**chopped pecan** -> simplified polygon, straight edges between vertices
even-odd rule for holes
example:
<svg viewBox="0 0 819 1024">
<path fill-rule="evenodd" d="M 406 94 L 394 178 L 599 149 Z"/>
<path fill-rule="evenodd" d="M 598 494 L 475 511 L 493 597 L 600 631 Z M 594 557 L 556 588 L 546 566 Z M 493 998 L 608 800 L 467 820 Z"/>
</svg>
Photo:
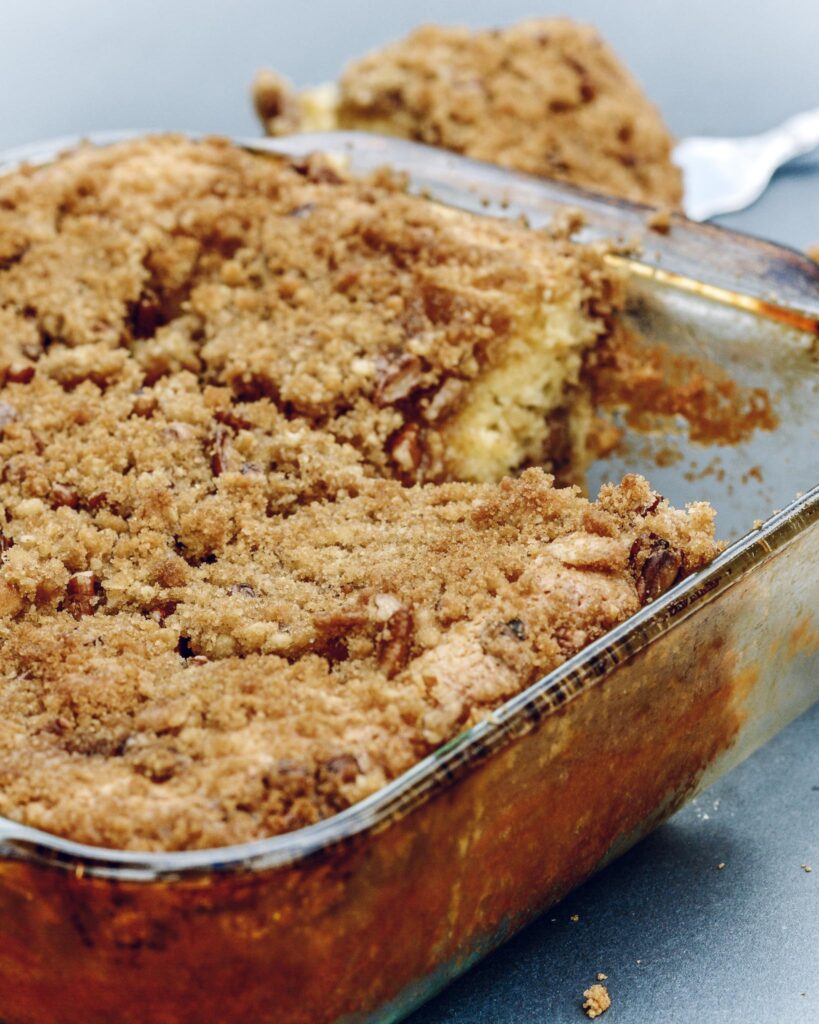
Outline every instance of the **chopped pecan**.
<svg viewBox="0 0 819 1024">
<path fill-rule="evenodd" d="M 92 495 L 88 498 L 87 506 L 90 511 L 96 511 L 106 503 L 108 499 L 108 493 L 103 491 Z"/>
<path fill-rule="evenodd" d="M 409 396 L 420 383 L 422 375 L 422 362 L 417 356 L 405 352 L 392 357 L 382 355 L 378 357 L 376 363 L 377 375 L 373 398 L 376 405 L 383 406 L 393 404 Z"/>
<path fill-rule="evenodd" d="M 337 777 L 340 782 L 345 783 L 353 782 L 360 771 L 360 767 L 356 758 L 350 754 L 342 754 L 327 760 L 323 766 L 330 775 Z"/>
<path fill-rule="evenodd" d="M 69 580 L 66 589 L 65 608 L 77 619 L 94 613 L 99 603 L 99 596 L 101 588 L 100 582 L 94 573 L 90 571 L 85 571 L 74 574 Z"/>
<path fill-rule="evenodd" d="M 657 492 L 653 492 L 653 500 L 643 509 L 639 512 L 642 516 L 646 516 L 655 512 L 663 500 L 663 496 Z"/>
<path fill-rule="evenodd" d="M 409 476 L 413 476 L 420 466 L 422 459 L 421 432 L 417 423 L 407 423 L 394 435 L 389 447 L 390 455 L 400 471 Z"/>
<path fill-rule="evenodd" d="M 525 623 L 519 618 L 513 618 L 505 623 L 503 629 L 507 634 L 512 636 L 519 641 L 525 640 L 526 636 L 526 632 Z"/>
<path fill-rule="evenodd" d="M 643 604 L 654 600 L 660 596 L 676 582 L 682 569 L 682 555 L 665 540 L 653 534 L 638 536 L 632 545 L 629 557 L 638 597 Z"/>
<path fill-rule="evenodd" d="M 59 483 L 55 483 L 51 490 L 51 503 L 53 508 L 67 507 L 75 509 L 79 506 L 80 500 L 79 494 L 74 488 L 64 484 Z"/>
<path fill-rule="evenodd" d="M 319 762 L 314 773 L 314 786 L 323 804 L 334 810 L 340 810 L 347 805 L 347 801 L 342 794 L 342 786 L 354 782 L 360 771 L 359 763 L 352 754 L 341 754 Z"/>
<path fill-rule="evenodd" d="M 403 606 L 392 614 L 386 625 L 386 629 L 378 648 L 378 655 L 379 665 L 389 680 L 405 667 L 409 660 L 412 647 L 414 620 L 412 610 Z"/>
<path fill-rule="evenodd" d="M 217 410 L 214 414 L 214 418 L 220 423 L 230 428 L 235 431 L 251 429 L 253 424 L 250 421 L 238 415 L 231 409 L 226 409 L 222 410 Z"/>
<path fill-rule="evenodd" d="M 168 781 L 176 774 L 183 759 L 175 752 L 159 744 L 154 744 L 129 753 L 129 762 L 137 773 L 144 776 L 155 783 L 162 783 Z"/>
<path fill-rule="evenodd" d="M 464 388 L 464 382 L 456 377 L 450 377 L 443 382 L 439 388 L 430 398 L 424 410 L 424 417 L 430 422 L 436 422 L 446 416 L 453 411 L 460 398 Z"/>
<path fill-rule="evenodd" d="M 20 363 L 14 363 L 7 368 L 5 376 L 7 382 L 26 384 L 32 380 L 35 374 L 35 367 L 33 366 Z"/>
<path fill-rule="evenodd" d="M 340 630 L 346 630 L 352 628 L 359 628 L 365 625 L 370 621 L 370 617 L 366 609 L 349 608 L 351 609 L 341 609 L 325 615 L 317 615 L 314 620 L 315 627 L 322 632 L 328 634 L 336 633 Z"/>
<path fill-rule="evenodd" d="M 232 450 L 229 439 L 230 435 L 229 428 L 219 425 L 214 431 L 210 441 L 211 451 L 210 462 L 213 475 L 217 477 L 228 470 Z"/>
<path fill-rule="evenodd" d="M 156 604 L 150 609 L 150 617 L 162 626 L 166 618 L 173 614 L 177 607 L 177 603 L 173 601 L 169 601 Z"/>
<path fill-rule="evenodd" d="M 314 153 L 305 158 L 292 161 L 291 165 L 296 172 L 305 177 L 310 181 L 315 183 L 340 184 L 345 180 L 333 164 L 332 159 L 320 153 Z"/>
<path fill-rule="evenodd" d="M 153 337 L 159 327 L 165 322 L 159 297 L 151 291 L 145 291 L 131 309 L 130 315 L 133 337 L 139 339 L 147 339 Z"/>
</svg>

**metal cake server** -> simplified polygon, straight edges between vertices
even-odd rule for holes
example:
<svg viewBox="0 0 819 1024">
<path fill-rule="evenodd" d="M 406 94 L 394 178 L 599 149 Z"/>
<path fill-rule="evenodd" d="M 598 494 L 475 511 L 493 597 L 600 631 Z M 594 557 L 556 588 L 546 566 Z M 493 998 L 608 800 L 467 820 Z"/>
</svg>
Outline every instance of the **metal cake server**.
<svg viewBox="0 0 819 1024">
<path fill-rule="evenodd" d="M 674 160 L 684 172 L 684 210 L 689 219 L 704 221 L 714 216 L 744 209 L 761 196 L 776 171 L 792 160 L 819 148 L 819 108 L 790 117 L 778 127 L 758 135 L 736 138 L 688 137 L 679 143 L 674 152 Z"/>
</svg>

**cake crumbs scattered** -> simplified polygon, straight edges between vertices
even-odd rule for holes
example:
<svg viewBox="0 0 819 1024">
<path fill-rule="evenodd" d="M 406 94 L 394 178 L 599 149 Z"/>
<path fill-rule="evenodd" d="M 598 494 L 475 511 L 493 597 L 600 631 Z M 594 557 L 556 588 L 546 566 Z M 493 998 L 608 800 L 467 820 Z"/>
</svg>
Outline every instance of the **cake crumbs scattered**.
<svg viewBox="0 0 819 1024">
<path fill-rule="evenodd" d="M 661 208 L 652 212 L 647 219 L 646 223 L 649 229 L 659 234 L 666 235 L 670 233 L 671 227 L 671 211 L 666 208 Z"/>
<path fill-rule="evenodd" d="M 717 866 L 718 870 L 723 870 L 726 866 L 725 862 L 720 862 Z"/>
<path fill-rule="evenodd" d="M 574 207 L 568 207 L 559 211 L 552 219 L 548 227 L 547 232 L 551 237 L 556 238 L 570 239 L 587 225 L 587 218 L 583 211 Z"/>
<path fill-rule="evenodd" d="M 576 914 L 572 915 L 571 914 L 570 920 L 575 923 L 579 922 L 580 918 L 580 916 Z"/>
<path fill-rule="evenodd" d="M 808 864 L 804 863 L 800 865 L 802 869 L 805 873 L 811 873 L 812 871 L 812 866 Z"/>
<path fill-rule="evenodd" d="M 597 981 L 599 982 L 604 981 L 608 979 L 608 977 L 605 973 L 599 972 L 596 977 Z"/>
<path fill-rule="evenodd" d="M 593 1019 L 601 1015 L 609 1009 L 611 1005 L 611 999 L 607 988 L 601 984 L 597 983 L 591 986 L 583 992 L 584 1000 L 582 1007 L 588 1018 Z"/>
</svg>

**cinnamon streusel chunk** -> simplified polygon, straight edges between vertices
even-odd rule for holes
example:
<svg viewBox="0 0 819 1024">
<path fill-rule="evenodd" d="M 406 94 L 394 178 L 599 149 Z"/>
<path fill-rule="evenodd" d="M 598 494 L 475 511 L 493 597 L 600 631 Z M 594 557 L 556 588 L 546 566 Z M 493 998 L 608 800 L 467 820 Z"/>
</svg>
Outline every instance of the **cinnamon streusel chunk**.
<svg viewBox="0 0 819 1024">
<path fill-rule="evenodd" d="M 367 795 L 712 558 L 716 550 L 709 506 L 674 511 L 638 477 L 605 488 L 593 503 L 534 468 L 497 482 L 507 470 L 550 453 L 548 426 L 522 436 L 503 368 L 528 358 L 548 364 L 555 384 L 536 393 L 528 423 L 573 409 L 585 354 L 605 332 L 619 293 L 599 254 L 507 225 L 454 214 L 407 194 L 386 175 L 356 182 L 318 159 L 301 166 L 250 155 L 223 142 L 154 138 L 74 154 L 0 179 L 0 515 L 0 814 L 83 842 L 132 849 L 197 849 L 253 839 L 310 824 Z M 483 388 L 497 393 L 499 446 L 476 411 Z M 550 339 L 535 359 L 528 346 Z"/>
<path fill-rule="evenodd" d="M 275 72 L 261 71 L 254 84 L 254 103 L 269 135 L 336 128 L 359 129 L 408 138 L 509 167 L 653 205 L 680 207 L 683 177 L 671 159 L 673 139 L 642 89 L 593 28 L 564 19 L 532 19 L 504 29 L 475 31 L 457 27 L 423 26 L 404 39 L 353 62 L 343 73 L 337 87 L 323 86 L 299 94 Z"/>
</svg>

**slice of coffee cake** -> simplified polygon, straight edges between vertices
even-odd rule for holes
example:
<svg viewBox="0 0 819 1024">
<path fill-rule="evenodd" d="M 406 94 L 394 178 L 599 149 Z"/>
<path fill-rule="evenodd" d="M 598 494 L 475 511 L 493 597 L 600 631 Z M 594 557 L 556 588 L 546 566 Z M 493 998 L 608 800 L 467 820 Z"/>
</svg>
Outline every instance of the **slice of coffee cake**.
<svg viewBox="0 0 819 1024">
<path fill-rule="evenodd" d="M 411 139 L 512 168 L 648 204 L 678 207 L 682 199 L 682 176 L 671 160 L 673 141 L 658 112 L 626 69 L 593 28 L 564 19 L 533 19 L 503 29 L 472 31 L 465 28 L 429 25 L 348 65 L 337 86 L 325 85 L 299 93 L 276 72 L 261 71 L 254 84 L 254 103 L 267 132 L 274 135 L 339 128 L 364 130 Z"/>
</svg>

